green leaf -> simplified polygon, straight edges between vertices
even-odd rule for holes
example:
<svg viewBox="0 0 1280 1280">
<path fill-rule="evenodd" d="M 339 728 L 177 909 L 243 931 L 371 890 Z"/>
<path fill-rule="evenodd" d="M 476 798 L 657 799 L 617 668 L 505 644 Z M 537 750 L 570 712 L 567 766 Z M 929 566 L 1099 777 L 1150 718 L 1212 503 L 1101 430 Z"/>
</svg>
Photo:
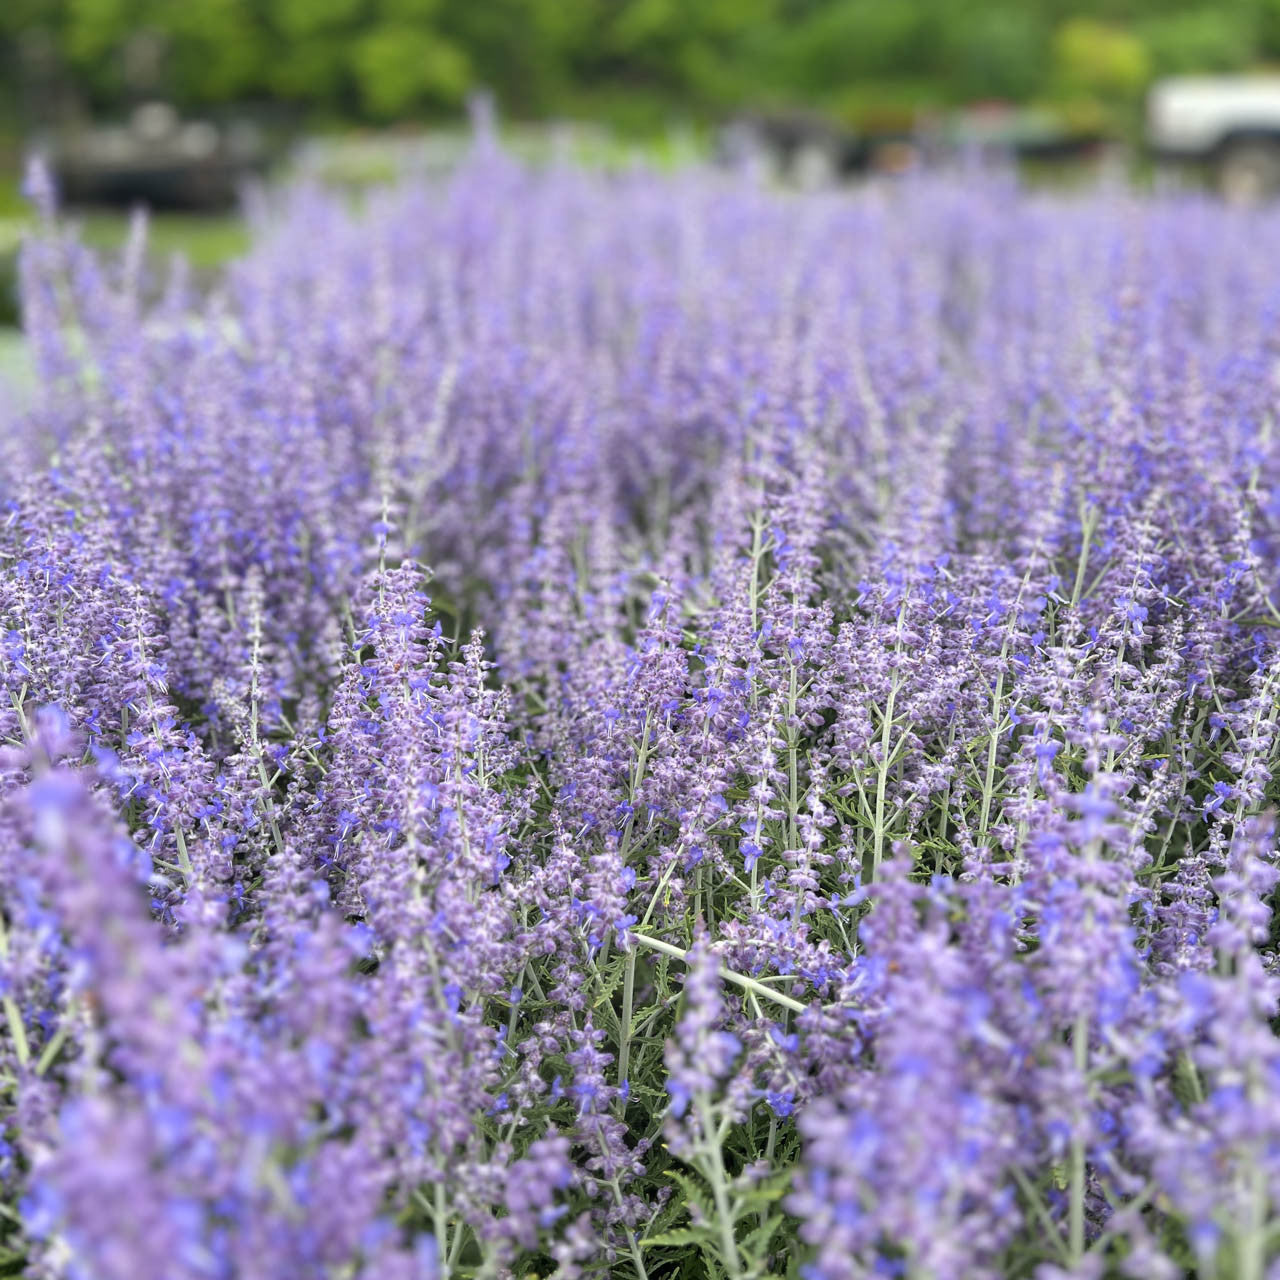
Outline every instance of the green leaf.
<svg viewBox="0 0 1280 1280">
<path fill-rule="evenodd" d="M 784 1218 L 780 1215 L 774 1215 L 767 1218 L 741 1241 L 741 1247 L 744 1253 L 752 1257 L 760 1257 L 764 1252 L 770 1240 L 773 1236 L 784 1223 Z"/>
<path fill-rule="evenodd" d="M 701 1246 L 709 1241 L 710 1228 L 696 1228 L 690 1227 L 664 1232 L 647 1238 L 641 1241 L 641 1248 Z"/>
<path fill-rule="evenodd" d="M 714 1221 L 716 1215 L 713 1203 L 707 1191 L 700 1187 L 694 1177 L 677 1170 L 671 1169 L 666 1171 L 666 1176 L 674 1180 L 684 1193 L 686 1203 L 695 1205 L 707 1222 Z"/>
</svg>

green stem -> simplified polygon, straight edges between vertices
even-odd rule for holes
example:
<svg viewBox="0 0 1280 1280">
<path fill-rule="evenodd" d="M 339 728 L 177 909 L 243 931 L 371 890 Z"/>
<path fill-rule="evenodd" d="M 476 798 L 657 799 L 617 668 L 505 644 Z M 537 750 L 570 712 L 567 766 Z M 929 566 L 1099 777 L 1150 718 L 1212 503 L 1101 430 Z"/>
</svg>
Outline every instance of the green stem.
<svg viewBox="0 0 1280 1280">
<path fill-rule="evenodd" d="M 445 1211 L 445 1189 L 443 1181 L 437 1181 L 434 1190 L 434 1211 L 436 1241 L 441 1279 L 446 1280 L 450 1274 L 450 1260 L 447 1247 L 448 1226 Z"/>
<path fill-rule="evenodd" d="M 1010 1172 L 1025 1196 L 1035 1215 L 1045 1230 L 1058 1256 L 1066 1258 L 1060 1233 L 1041 1197 L 1024 1173 L 1016 1166 L 1011 1166 Z"/>
<path fill-rule="evenodd" d="M 30 1057 L 30 1050 L 18 1005 L 12 997 L 6 995 L 3 999 L 3 1004 L 10 1033 L 14 1043 L 15 1052 L 20 1065 L 24 1066 L 28 1064 Z"/>
<path fill-rule="evenodd" d="M 1266 1266 L 1266 1222 L 1267 1192 L 1264 1172 L 1259 1166 L 1255 1156 L 1248 1177 L 1248 1223 L 1239 1244 L 1239 1280 L 1263 1280 Z"/>
<path fill-rule="evenodd" d="M 648 1273 L 643 1261 L 642 1252 L 634 1232 L 629 1225 L 625 1227 L 630 1254 L 638 1274 L 639 1280 L 648 1280 Z M 610 1183 L 618 1209 L 622 1209 L 625 1204 L 618 1176 L 614 1173 Z"/>
<path fill-rule="evenodd" d="M 186 843 L 185 834 L 181 827 L 174 826 L 179 858 L 179 866 L 185 882 L 188 888 L 192 885 L 194 878 L 193 869 Z"/>
<path fill-rule="evenodd" d="M 43 1075 L 53 1063 L 68 1035 L 69 1031 L 67 1023 L 63 1022 L 45 1046 L 37 1063 L 35 1070 L 37 1076 Z"/>
<path fill-rule="evenodd" d="M 1074 609 L 1081 597 L 1086 569 L 1089 557 L 1091 539 L 1097 523 L 1097 508 L 1089 504 L 1081 504 L 1084 508 L 1081 512 L 1082 542 L 1069 606 Z"/>
<path fill-rule="evenodd" d="M 5 995 L 2 1002 L 10 1034 L 13 1041 L 16 1056 L 21 1066 L 26 1066 L 30 1058 L 30 1050 L 20 1009 L 12 996 Z M 2 919 L 0 919 L 0 961 L 7 961 L 9 952 L 7 933 Z"/>
<path fill-rule="evenodd" d="M 889 742 L 891 734 L 898 683 L 895 677 L 891 685 L 883 716 L 881 739 L 881 752 L 877 780 L 874 826 L 872 873 L 870 878 L 873 882 L 878 879 L 882 862 L 885 833 L 884 813 L 887 779 L 890 761 Z"/>
<path fill-rule="evenodd" d="M 1084 1255 L 1085 1221 L 1084 1214 L 1085 1184 L 1085 1152 L 1083 1138 L 1078 1132 L 1073 1137 L 1070 1150 L 1068 1248 L 1071 1266 L 1077 1266 Z M 1073 1051 L 1076 1070 L 1083 1079 L 1087 1069 L 1088 1037 L 1088 1020 L 1086 1014 L 1082 1013 L 1077 1016 L 1073 1031 Z"/>
<path fill-rule="evenodd" d="M 719 972 L 721 978 L 738 986 L 747 991 L 797 1012 L 805 1012 L 808 1006 L 745 975 L 721 966 Z M 635 943 L 687 963 L 688 952 L 664 941 L 642 934 L 634 932 L 630 935 Z"/>
<path fill-rule="evenodd" d="M 637 952 L 635 948 L 631 948 L 627 956 L 625 967 L 619 1040 L 618 1065 L 618 1080 L 619 1088 L 626 1081 L 629 1064 L 629 1053 L 634 997 L 635 975 Z"/>
<path fill-rule="evenodd" d="M 998 752 L 1001 706 L 1004 688 L 1004 672 L 1002 669 L 997 678 L 993 701 L 993 725 L 989 742 L 979 823 L 978 836 L 979 843 L 986 838 L 994 787 L 994 779 Z M 1002 649 L 1001 659 L 1003 663 L 1004 653 Z"/>
<path fill-rule="evenodd" d="M 708 1158 L 710 1183 L 716 1207 L 722 1254 L 722 1261 L 731 1280 L 738 1280 L 744 1274 L 734 1235 L 733 1220 L 728 1199 L 726 1175 L 708 1098 L 703 1092 L 696 1097 L 705 1140 L 704 1150 Z"/>
</svg>

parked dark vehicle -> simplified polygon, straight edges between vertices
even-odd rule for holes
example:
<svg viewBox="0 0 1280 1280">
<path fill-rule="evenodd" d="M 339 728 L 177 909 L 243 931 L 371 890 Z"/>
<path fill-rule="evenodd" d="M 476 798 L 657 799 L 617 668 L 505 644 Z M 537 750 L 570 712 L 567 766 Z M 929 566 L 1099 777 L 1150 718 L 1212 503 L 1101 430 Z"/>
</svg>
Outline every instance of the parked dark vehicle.
<svg viewBox="0 0 1280 1280">
<path fill-rule="evenodd" d="M 74 204 L 134 205 L 141 202 L 155 208 L 209 210 L 233 206 L 244 181 L 266 167 L 267 150 L 259 130 L 246 120 L 221 125 L 205 119 L 184 119 L 168 103 L 152 102 L 136 108 L 126 125 L 96 125 L 62 129 L 38 141 L 38 148 L 46 153 L 63 199 Z"/>
<path fill-rule="evenodd" d="M 931 118 L 920 132 L 933 156 L 962 150 L 1032 161 L 1077 161 L 1093 155 L 1106 141 L 1100 130 L 1074 125 L 1052 109 L 1029 107 L 998 100 L 977 103 Z"/>
<path fill-rule="evenodd" d="M 722 129 L 716 150 L 722 162 L 738 164 L 753 160 L 764 163 L 779 180 L 800 186 L 812 186 L 862 173 L 896 173 L 920 163 L 936 163 L 958 154 L 977 152 L 989 156 L 1048 162 L 1074 162 L 1096 155 L 1107 141 L 1098 130 L 1081 129 L 1048 110 L 1028 108 L 1005 102 L 983 102 L 953 111 L 922 115 L 896 128 L 868 130 L 856 133 L 824 117 L 800 113 L 743 116 Z"/>
<path fill-rule="evenodd" d="M 723 128 L 717 138 L 716 153 L 719 162 L 737 167 L 749 163 L 763 163 L 775 177 L 802 186 L 811 186 L 837 180 L 866 169 L 870 155 L 868 140 L 820 115 L 797 112 L 757 112 L 737 118 Z"/>
</svg>

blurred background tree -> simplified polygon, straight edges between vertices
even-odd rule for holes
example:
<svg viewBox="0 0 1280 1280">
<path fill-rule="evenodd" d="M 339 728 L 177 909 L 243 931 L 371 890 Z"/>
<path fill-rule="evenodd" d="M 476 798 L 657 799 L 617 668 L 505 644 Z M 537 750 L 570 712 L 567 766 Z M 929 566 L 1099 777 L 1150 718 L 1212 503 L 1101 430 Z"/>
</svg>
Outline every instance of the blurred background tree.
<svg viewBox="0 0 1280 1280">
<path fill-rule="evenodd" d="M 505 120 L 581 119 L 604 125 L 608 133 L 669 140 L 671 123 L 709 124 L 748 110 L 815 117 L 803 126 L 892 138 L 912 129 L 924 114 L 979 104 L 969 117 L 1000 117 L 979 105 L 997 101 L 1032 108 L 1019 114 L 1050 135 L 1139 137 L 1141 105 L 1150 82 L 1166 74 L 1280 66 L 1280 0 L 0 0 L 0 333 L 13 316 L 13 254 L 26 213 L 16 180 L 29 133 L 84 135 L 78 125 L 124 119 L 139 105 L 161 99 L 183 117 L 252 119 L 278 144 L 296 132 L 456 120 L 473 89 L 490 89 Z M 153 244 L 184 248 L 196 263 L 210 266 L 243 246 L 244 226 L 228 212 L 199 217 L 175 214 L 154 223 Z M 84 226 L 89 242 L 114 245 L 127 233 L 123 214 L 94 211 Z M 376 149 L 357 137 L 358 174 L 381 173 Z"/>
<path fill-rule="evenodd" d="M 504 112 L 514 118 L 585 115 L 639 128 L 680 114 L 696 119 L 751 105 L 814 108 L 858 125 L 865 115 L 995 98 L 1024 102 L 1095 102 L 1108 110 L 1137 103 L 1151 78 L 1165 73 L 1243 69 L 1280 58 L 1280 0 L 785 0 L 0 0 L 0 50 L 6 64 L 7 112 L 20 118 L 22 86 L 55 66 L 86 111 L 117 111 L 147 95 L 165 96 L 186 110 L 247 101 L 287 104 L 308 122 L 425 119 L 453 114 L 474 86 L 494 88 Z"/>
</svg>

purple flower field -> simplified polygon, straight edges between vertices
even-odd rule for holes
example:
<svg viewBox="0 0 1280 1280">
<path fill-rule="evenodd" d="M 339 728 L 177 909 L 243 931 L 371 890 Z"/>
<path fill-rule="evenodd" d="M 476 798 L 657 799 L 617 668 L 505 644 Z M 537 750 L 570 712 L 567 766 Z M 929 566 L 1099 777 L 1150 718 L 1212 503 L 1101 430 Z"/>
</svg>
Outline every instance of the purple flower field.
<svg viewBox="0 0 1280 1280">
<path fill-rule="evenodd" d="M 120 259 L 94 258 L 50 207 L 22 259 L 25 318 L 39 386 L 0 447 L 0 1273 L 88 1280 L 806 1277 L 1264 1280 L 1280 1276 L 1280 1049 L 1274 945 L 1280 597 L 1280 212 L 1230 210 L 1197 196 L 1038 195 L 997 174 L 925 178 L 830 195 L 771 192 L 723 175 L 530 171 L 483 144 L 453 178 L 374 192 L 357 214 L 343 196 L 300 187 L 262 199 L 252 251 L 205 293 L 151 269 L 140 232 Z"/>
</svg>

